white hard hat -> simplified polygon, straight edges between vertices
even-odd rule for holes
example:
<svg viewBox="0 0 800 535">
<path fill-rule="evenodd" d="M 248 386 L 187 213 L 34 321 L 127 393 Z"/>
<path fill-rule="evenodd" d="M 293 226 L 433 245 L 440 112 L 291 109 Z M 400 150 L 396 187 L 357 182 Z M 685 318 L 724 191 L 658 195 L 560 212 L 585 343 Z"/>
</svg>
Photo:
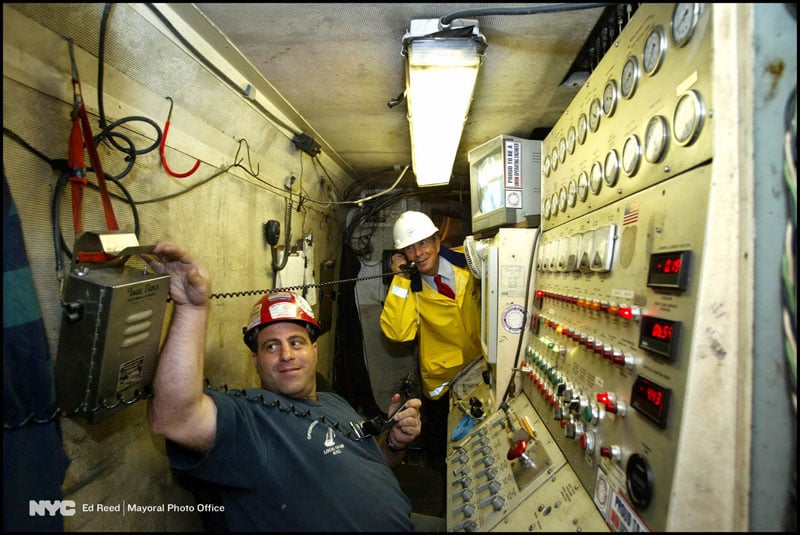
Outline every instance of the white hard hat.
<svg viewBox="0 0 800 535">
<path fill-rule="evenodd" d="M 431 236 L 439 230 L 432 221 L 426 214 L 415 211 L 406 211 L 400 215 L 394 225 L 393 230 L 394 245 L 395 249 L 402 249 Z"/>
</svg>

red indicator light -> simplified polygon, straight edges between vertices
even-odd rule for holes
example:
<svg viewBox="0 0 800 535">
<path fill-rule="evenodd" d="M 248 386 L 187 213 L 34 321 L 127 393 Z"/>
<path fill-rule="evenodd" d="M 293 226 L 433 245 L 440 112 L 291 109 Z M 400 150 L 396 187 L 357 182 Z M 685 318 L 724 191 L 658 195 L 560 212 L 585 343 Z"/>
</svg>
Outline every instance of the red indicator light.
<svg viewBox="0 0 800 535">
<path fill-rule="evenodd" d="M 605 405 L 609 401 L 609 397 L 607 393 L 601 393 L 597 395 L 597 401 L 604 404 Z"/>
<path fill-rule="evenodd" d="M 538 299 L 542 299 L 544 296 L 544 291 L 540 290 L 537 290 L 536 292 L 536 296 Z"/>
<path fill-rule="evenodd" d="M 621 318 L 628 320 L 632 319 L 633 315 L 633 312 L 631 307 L 620 307 L 618 313 Z"/>
</svg>

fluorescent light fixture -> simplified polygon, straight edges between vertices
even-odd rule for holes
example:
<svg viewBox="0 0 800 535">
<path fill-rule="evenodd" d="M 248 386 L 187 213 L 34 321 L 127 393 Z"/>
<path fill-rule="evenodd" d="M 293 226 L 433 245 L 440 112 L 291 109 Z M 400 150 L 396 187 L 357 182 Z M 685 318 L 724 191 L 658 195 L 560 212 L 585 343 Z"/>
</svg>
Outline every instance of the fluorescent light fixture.
<svg viewBox="0 0 800 535">
<path fill-rule="evenodd" d="M 439 31 L 438 25 L 439 19 L 412 20 L 411 28 L 404 38 L 403 52 L 406 58 L 406 98 L 411 140 L 413 170 L 419 187 L 442 185 L 449 183 L 456 154 L 471 102 L 475 83 L 486 46 L 485 38 L 479 32 L 476 20 L 455 20 L 449 30 Z"/>
</svg>

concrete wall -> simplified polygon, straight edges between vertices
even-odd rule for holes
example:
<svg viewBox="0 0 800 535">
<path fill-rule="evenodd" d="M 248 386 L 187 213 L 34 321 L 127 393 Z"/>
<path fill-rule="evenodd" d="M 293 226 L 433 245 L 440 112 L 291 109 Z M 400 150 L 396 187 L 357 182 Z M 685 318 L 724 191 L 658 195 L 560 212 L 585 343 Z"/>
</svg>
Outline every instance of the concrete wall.
<svg viewBox="0 0 800 535">
<path fill-rule="evenodd" d="M 307 277 L 318 277 L 321 262 L 339 263 L 341 225 L 329 194 L 345 189 L 353 180 L 323 153 L 318 158 L 330 175 L 321 181 L 310 158 L 291 143 L 294 134 L 305 130 L 298 117 L 283 114 L 285 102 L 253 102 L 229 82 L 239 80 L 233 68 L 163 4 L 153 10 L 145 4 L 112 4 L 108 13 L 103 50 L 103 107 L 108 124 L 126 117 L 145 117 L 164 127 L 171 97 L 174 101 L 166 153 L 169 167 L 178 172 L 189 170 L 197 158 L 202 162 L 195 174 L 183 179 L 169 176 L 161 164 L 158 149 L 137 156 L 130 173 L 120 180 L 135 202 L 141 229 L 138 242 L 146 246 L 164 238 L 178 242 L 202 259 L 212 276 L 212 292 L 220 295 L 212 300 L 205 375 L 214 386 L 251 387 L 259 382 L 240 334 L 250 308 L 264 290 L 273 288 L 270 248 L 265 245 L 262 230 L 265 221 L 277 219 L 285 233 L 288 192 L 284 185 L 288 175 L 300 177 L 300 186 L 292 196 L 292 242 L 305 238 L 310 257 Z M 64 519 L 66 531 L 182 531 L 203 529 L 197 512 L 167 511 L 195 503 L 193 496 L 174 481 L 165 456 L 163 439 L 152 436 L 146 424 L 146 401 L 138 401 L 101 423 L 90 424 L 79 418 L 61 418 L 64 448 L 71 461 L 62 489 L 65 499 L 76 501 L 77 513 Z M 3 4 L 3 126 L 48 159 L 66 159 L 73 97 L 68 39 L 72 39 L 85 102 L 94 134 L 98 135 L 100 34 L 105 4 Z M 57 351 L 62 316 L 50 213 L 57 175 L 43 159 L 7 132 L 2 143 L 5 172 L 22 221 L 26 245 L 53 360 Z M 98 192 L 85 189 L 83 230 L 108 231 Z M 154 127 L 142 120 L 131 120 L 115 130 L 130 137 L 139 150 L 151 145 L 157 137 Z M 122 230 L 134 231 L 134 211 L 112 183 L 113 208 Z M 125 154 L 101 142 L 100 159 L 107 174 L 118 175 L 126 166 Z M 62 234 L 71 248 L 74 237 L 70 207 L 71 193 L 68 187 L 60 200 Z M 330 380 L 334 341 L 330 332 L 320 339 L 320 373 Z M 164 512 L 136 513 L 125 511 L 129 504 L 163 507 Z M 236 161 L 258 173 L 254 176 L 242 167 L 231 167 Z M 198 53 L 222 70 L 209 69 Z M 97 503 L 119 511 L 99 512 Z M 298 196 L 301 191 L 306 200 L 298 212 Z M 133 256 L 128 265 L 141 266 L 141 261 Z M 69 269 L 69 258 L 63 257 L 65 271 Z M 160 17 L 167 17 L 175 32 Z"/>
</svg>

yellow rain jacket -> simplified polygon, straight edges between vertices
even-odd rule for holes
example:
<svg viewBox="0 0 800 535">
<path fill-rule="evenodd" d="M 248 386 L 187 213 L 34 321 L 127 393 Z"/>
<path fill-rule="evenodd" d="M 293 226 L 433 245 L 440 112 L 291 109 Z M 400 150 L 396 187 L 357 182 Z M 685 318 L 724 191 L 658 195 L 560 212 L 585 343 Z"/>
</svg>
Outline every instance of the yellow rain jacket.
<svg viewBox="0 0 800 535">
<path fill-rule="evenodd" d="M 481 355 L 480 330 L 480 284 L 466 266 L 464 254 L 441 246 L 440 255 L 453 263 L 456 300 L 450 299 L 424 283 L 417 272 L 409 279 L 394 275 L 389 288 L 380 318 L 381 331 L 391 340 L 406 342 L 418 338 L 419 364 L 424 394 L 431 399 L 438 399 L 447 392 L 447 388 L 436 389 L 452 379 L 465 366 Z"/>
</svg>

